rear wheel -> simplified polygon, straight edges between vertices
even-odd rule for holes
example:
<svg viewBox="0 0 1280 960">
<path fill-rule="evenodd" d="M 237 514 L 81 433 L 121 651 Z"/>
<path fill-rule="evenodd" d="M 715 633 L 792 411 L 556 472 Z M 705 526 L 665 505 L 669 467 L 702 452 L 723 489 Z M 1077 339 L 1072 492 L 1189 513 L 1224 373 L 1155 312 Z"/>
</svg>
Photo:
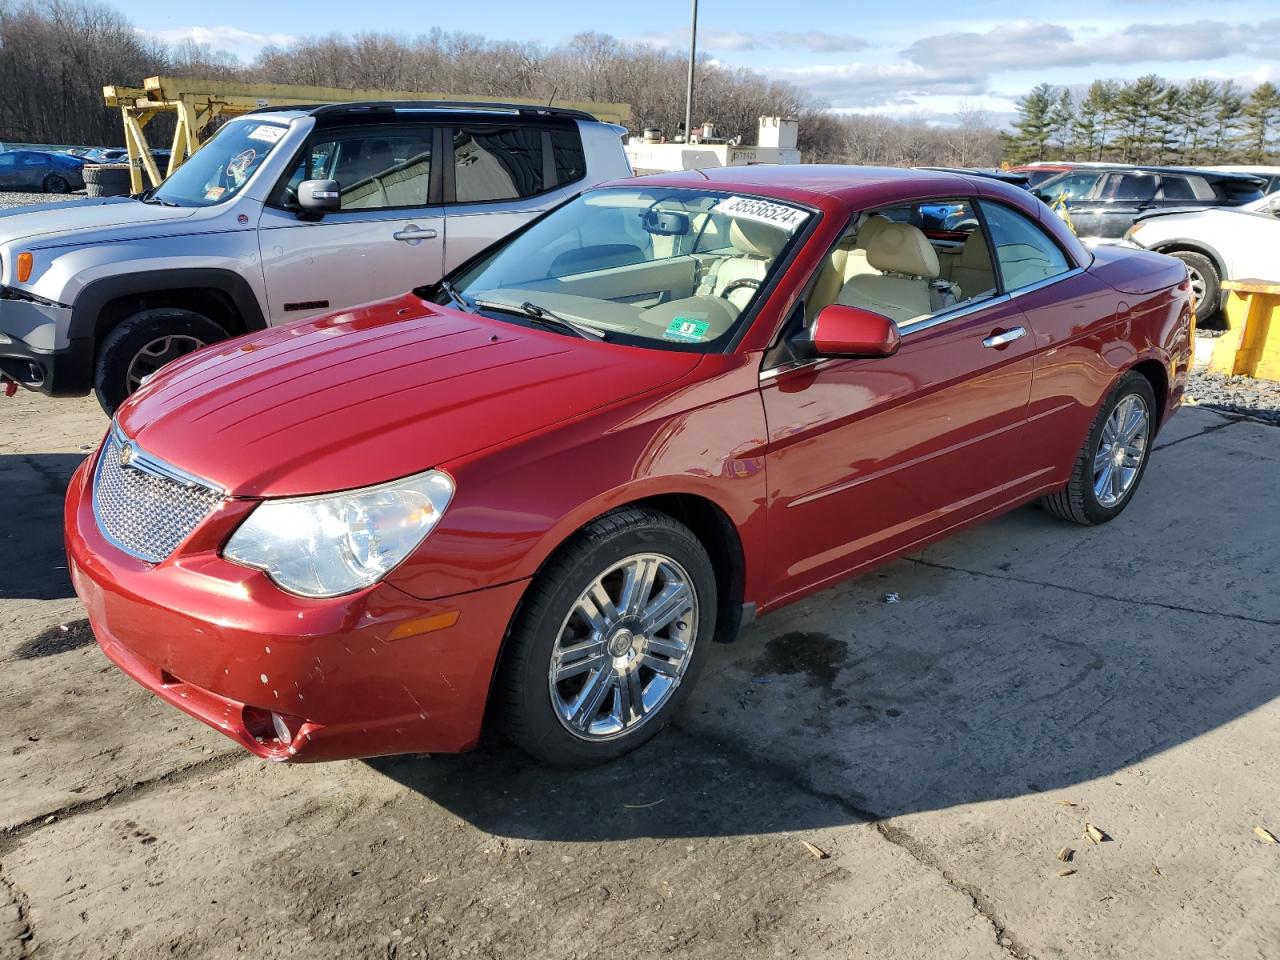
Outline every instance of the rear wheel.
<svg viewBox="0 0 1280 960">
<path fill-rule="evenodd" d="M 51 174 L 45 178 L 42 185 L 44 192 L 49 193 L 60 194 L 69 192 L 70 188 L 69 182 L 64 178 L 58 175 Z"/>
<path fill-rule="evenodd" d="M 104 411 L 110 414 L 151 376 L 169 362 L 204 346 L 227 338 L 229 334 L 223 327 L 202 314 L 179 308 L 154 308 L 140 311 L 125 319 L 106 337 L 99 351 L 95 371 L 95 393 Z"/>
<path fill-rule="evenodd" d="M 668 723 L 690 691 L 708 651 L 715 627 L 717 582 L 706 550 L 689 529 L 663 513 L 628 507 L 603 517 L 584 528 L 534 580 L 515 619 L 495 690 L 501 723 L 508 736 L 529 753 L 556 766 L 583 767 L 614 759 L 643 744 Z"/>
<path fill-rule="evenodd" d="M 1182 261 L 1187 267 L 1191 289 L 1195 299 L 1196 308 L 1195 313 L 1197 323 L 1202 323 L 1215 315 L 1219 309 L 1221 290 L 1219 273 L 1213 261 L 1201 254 L 1190 251 L 1173 251 L 1169 255 Z"/>
<path fill-rule="evenodd" d="M 1072 476 L 1066 487 L 1040 501 L 1045 509 L 1059 518 L 1084 525 L 1104 523 L 1118 516 L 1130 502 L 1145 472 L 1156 427 L 1156 399 L 1150 383 L 1142 374 L 1130 371 L 1115 386 L 1100 409 L 1073 466 Z"/>
</svg>

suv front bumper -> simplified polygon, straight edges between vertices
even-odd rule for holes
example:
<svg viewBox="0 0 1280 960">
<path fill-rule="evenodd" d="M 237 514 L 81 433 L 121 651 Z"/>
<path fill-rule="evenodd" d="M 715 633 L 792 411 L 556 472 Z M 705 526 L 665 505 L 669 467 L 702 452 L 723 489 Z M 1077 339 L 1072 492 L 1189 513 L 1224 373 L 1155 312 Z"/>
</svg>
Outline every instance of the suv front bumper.
<svg viewBox="0 0 1280 960">
<path fill-rule="evenodd" d="M 27 388 L 53 395 L 82 395 L 92 388 L 92 345 L 90 340 L 65 340 L 71 317 L 71 308 L 64 305 L 16 298 L 5 295 L 9 288 L 0 288 L 0 374 Z"/>
</svg>

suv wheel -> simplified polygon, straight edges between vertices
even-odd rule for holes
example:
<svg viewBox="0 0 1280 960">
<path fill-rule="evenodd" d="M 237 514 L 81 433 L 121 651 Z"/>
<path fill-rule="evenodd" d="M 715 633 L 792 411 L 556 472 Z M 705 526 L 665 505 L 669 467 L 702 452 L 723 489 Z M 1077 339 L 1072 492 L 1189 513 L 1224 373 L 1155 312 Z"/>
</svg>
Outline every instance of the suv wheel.
<svg viewBox="0 0 1280 960">
<path fill-rule="evenodd" d="M 707 551 L 689 529 L 664 513 L 626 507 L 587 525 L 533 581 L 515 618 L 493 693 L 506 735 L 534 756 L 556 766 L 583 767 L 617 758 L 646 742 L 672 718 L 690 691 L 707 656 L 716 618 L 716 579 Z"/>
<path fill-rule="evenodd" d="M 51 174 L 44 179 L 42 186 L 44 192 L 58 194 L 66 193 L 70 191 L 70 186 L 68 181 L 64 178 L 58 175 Z"/>
<path fill-rule="evenodd" d="M 1198 324 L 1203 323 L 1216 314 L 1220 304 L 1220 279 L 1218 271 L 1212 260 L 1201 254 L 1190 251 L 1171 251 L 1170 256 L 1180 260 L 1186 265 L 1190 282 L 1196 305 L 1195 316 Z"/>
<path fill-rule="evenodd" d="M 109 415 L 132 393 L 165 364 L 197 349 L 227 338 L 229 334 L 223 327 L 202 314 L 179 308 L 154 308 L 140 311 L 128 317 L 112 330 L 99 349 L 95 372 L 95 393 L 100 404 Z"/>
</svg>

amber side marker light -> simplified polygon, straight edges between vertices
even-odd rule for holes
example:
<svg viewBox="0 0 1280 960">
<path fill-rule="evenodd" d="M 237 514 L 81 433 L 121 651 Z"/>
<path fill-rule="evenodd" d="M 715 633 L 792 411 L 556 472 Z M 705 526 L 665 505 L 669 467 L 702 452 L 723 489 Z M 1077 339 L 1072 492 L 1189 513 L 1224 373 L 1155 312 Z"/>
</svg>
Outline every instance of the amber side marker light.
<svg viewBox="0 0 1280 960">
<path fill-rule="evenodd" d="M 33 265 L 33 256 L 31 252 L 24 251 L 19 253 L 16 260 L 17 272 L 17 279 L 21 282 L 27 282 L 31 274 Z"/>
<path fill-rule="evenodd" d="M 389 639 L 396 640 L 440 630 L 452 627 L 458 620 L 461 612 L 457 610 L 451 610 L 446 612 L 403 622 L 394 628 Z"/>
</svg>

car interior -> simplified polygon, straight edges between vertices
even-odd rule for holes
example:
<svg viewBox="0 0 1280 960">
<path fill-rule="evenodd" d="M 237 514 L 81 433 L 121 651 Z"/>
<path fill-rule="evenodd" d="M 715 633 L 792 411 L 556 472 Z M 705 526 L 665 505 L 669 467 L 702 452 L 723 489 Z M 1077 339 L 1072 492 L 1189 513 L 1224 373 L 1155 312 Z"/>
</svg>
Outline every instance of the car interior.
<svg viewBox="0 0 1280 960">
<path fill-rule="evenodd" d="M 669 339 L 671 324 L 680 319 L 702 323 L 699 341 L 711 341 L 724 334 L 751 304 L 793 235 L 769 222 L 648 200 L 595 211 L 578 225 L 478 278 L 471 295 L 489 303 L 516 306 L 528 301 L 557 313 L 611 330 L 657 339 Z M 806 299 L 805 322 L 809 323 L 825 305 L 838 304 L 861 307 L 905 325 L 960 305 L 994 297 L 1001 289 L 992 255 L 994 249 L 1006 290 L 1015 290 L 1065 271 L 1067 258 L 1041 229 L 1013 210 L 984 203 L 984 222 L 968 200 L 928 200 L 864 212 L 830 252 Z"/>
</svg>

